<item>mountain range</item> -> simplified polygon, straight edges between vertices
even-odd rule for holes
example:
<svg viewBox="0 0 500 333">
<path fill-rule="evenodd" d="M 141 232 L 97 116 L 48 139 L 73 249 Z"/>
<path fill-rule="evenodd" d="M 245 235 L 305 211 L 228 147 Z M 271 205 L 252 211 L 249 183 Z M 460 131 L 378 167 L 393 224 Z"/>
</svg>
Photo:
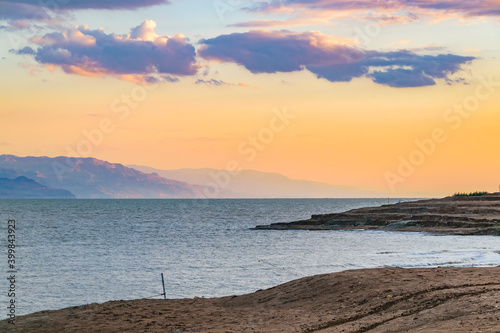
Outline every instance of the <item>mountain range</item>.
<svg viewBox="0 0 500 333">
<path fill-rule="evenodd" d="M 31 180 L 31 186 L 37 186 L 40 190 L 39 194 L 43 197 L 53 197 L 58 189 L 68 191 L 63 196 L 72 194 L 78 198 L 289 198 L 380 197 L 379 193 L 361 190 L 346 186 L 338 186 L 317 182 L 291 179 L 280 174 L 250 170 L 243 170 L 231 173 L 225 170 L 209 169 L 190 169 L 160 170 L 145 166 L 132 165 L 126 166 L 93 158 L 51 157 L 20 157 L 12 155 L 0 155 L 0 178 L 4 179 L 0 184 L 0 194 L 4 193 L 3 197 L 22 197 L 26 194 L 23 188 Z"/>
<path fill-rule="evenodd" d="M 242 170 L 231 173 L 225 170 L 221 170 L 205 168 L 201 169 L 185 169 L 163 170 L 155 169 L 150 167 L 134 165 L 129 165 L 129 167 L 148 173 L 155 173 L 166 178 L 198 185 L 205 187 L 207 192 L 221 197 L 238 198 L 348 198 L 371 197 L 379 197 L 383 195 L 379 193 L 362 190 L 353 187 L 334 185 L 318 182 L 292 179 L 280 174 L 274 173 L 251 170 Z"/>
<path fill-rule="evenodd" d="M 23 176 L 21 176 L 14 179 L 0 178 L 0 198 L 21 199 L 38 199 L 42 198 L 65 199 L 72 199 L 76 196 L 67 190 L 58 189 L 54 189 L 40 184 L 33 180 Z"/>
<path fill-rule="evenodd" d="M 12 155 L 0 155 L 0 177 L 7 178 L 14 178 L 22 176 L 32 179 L 44 186 L 63 189 L 70 191 L 78 198 L 188 198 L 199 197 L 203 188 L 183 182 L 167 179 L 155 174 L 147 174 L 131 168 L 126 167 L 121 164 L 111 163 L 93 158 L 41 157 L 19 157 Z"/>
</svg>

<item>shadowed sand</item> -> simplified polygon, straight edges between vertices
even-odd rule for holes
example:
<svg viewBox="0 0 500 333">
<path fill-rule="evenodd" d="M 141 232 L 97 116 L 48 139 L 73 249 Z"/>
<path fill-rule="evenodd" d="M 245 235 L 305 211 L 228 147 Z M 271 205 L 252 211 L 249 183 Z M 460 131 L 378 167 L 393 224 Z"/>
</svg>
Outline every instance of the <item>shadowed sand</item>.
<svg viewBox="0 0 500 333">
<path fill-rule="evenodd" d="M 494 193 L 480 196 L 462 197 L 449 197 L 441 199 L 421 200 L 381 206 L 356 209 L 341 213 L 312 215 L 311 219 L 286 223 L 274 223 L 270 225 L 258 226 L 254 229 L 265 230 L 288 230 L 292 229 L 315 230 L 338 230 L 355 229 L 401 231 L 438 233 L 462 235 L 500 235 L 500 193 Z"/>
<path fill-rule="evenodd" d="M 0 323 L 0 332 L 190 332 L 500 332 L 500 267 L 485 268 L 432 268 L 416 269 L 388 268 L 354 270 L 308 277 L 286 283 L 279 286 L 245 295 L 206 299 L 112 301 L 101 304 L 93 304 L 52 311 L 44 311 L 17 318 L 14 331 L 5 320 Z"/>
</svg>

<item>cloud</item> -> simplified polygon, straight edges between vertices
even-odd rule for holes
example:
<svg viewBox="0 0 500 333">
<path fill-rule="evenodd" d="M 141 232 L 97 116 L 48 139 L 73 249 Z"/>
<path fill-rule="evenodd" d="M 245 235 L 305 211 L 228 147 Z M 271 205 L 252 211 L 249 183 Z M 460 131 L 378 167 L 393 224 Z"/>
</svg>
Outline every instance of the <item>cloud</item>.
<svg viewBox="0 0 500 333">
<path fill-rule="evenodd" d="M 195 84 L 199 85 L 200 84 L 206 85 L 221 86 L 234 86 L 246 88 L 257 89 L 261 89 L 257 86 L 251 86 L 248 84 L 244 82 L 240 82 L 236 84 L 234 83 L 229 83 L 222 80 L 212 79 L 207 80 L 201 79 L 197 79 L 199 80 L 196 80 Z"/>
<path fill-rule="evenodd" d="M 435 10 L 436 11 L 442 11 L 461 14 L 465 16 L 500 16 L 500 2 L 493 0 L 474 1 L 466 0 L 446 0 L 442 1 L 430 0 L 403 0 L 401 4 L 415 8 Z"/>
<path fill-rule="evenodd" d="M 220 86 L 227 85 L 229 84 L 221 80 L 212 79 L 208 80 L 199 79 L 194 83 L 197 84 L 202 84 L 211 85 Z"/>
<path fill-rule="evenodd" d="M 165 82 L 175 83 L 180 81 L 180 79 L 176 77 L 173 77 L 169 75 L 148 75 L 143 77 L 143 82 L 150 84 L 153 84 Z"/>
<path fill-rule="evenodd" d="M 287 72 L 301 70 L 305 64 L 312 60 L 316 63 L 343 64 L 353 59 L 362 58 L 362 51 L 348 45 L 349 40 L 325 35 L 318 32 L 295 33 L 285 30 L 279 31 L 254 30 L 244 33 L 235 33 L 227 35 L 221 35 L 215 38 L 199 41 L 204 44 L 197 53 L 205 59 L 239 63 L 243 65 L 253 73 L 264 73 Z"/>
<path fill-rule="evenodd" d="M 10 26 L 11 26 L 13 30 L 21 30 L 29 28 L 31 25 L 31 23 L 25 20 L 12 20 L 8 22 Z"/>
<path fill-rule="evenodd" d="M 401 50 L 393 52 L 381 52 L 358 49 L 352 41 L 345 39 L 324 35 L 318 32 L 309 32 L 297 33 L 284 30 L 278 31 L 254 30 L 243 33 L 235 33 L 201 41 L 202 47 L 198 50 L 198 54 L 205 59 L 222 62 L 235 63 L 243 66 L 253 73 L 266 73 L 289 72 L 307 70 L 313 73 L 319 78 L 323 78 L 332 82 L 349 82 L 354 78 L 365 77 L 370 78 L 376 83 L 394 87 L 417 87 L 437 84 L 434 79 L 442 79 L 449 80 L 449 76 L 459 71 L 463 65 L 475 59 L 474 57 L 465 57 L 451 54 L 429 55 L 420 55 L 408 50 Z"/>
<path fill-rule="evenodd" d="M 500 2 L 493 0 L 478 1 L 464 0 L 399 0 L 387 1 L 359 0 L 355 1 L 333 0 L 269 0 L 260 2 L 247 9 L 261 14 L 290 16 L 295 23 L 299 22 L 303 25 L 313 24 L 320 18 L 332 20 L 336 19 L 345 20 L 377 21 L 381 24 L 400 24 L 412 22 L 424 18 L 441 19 L 457 17 L 467 18 L 472 17 L 500 17 Z M 260 20 L 239 23 L 239 26 L 254 27 L 286 25 L 286 20 L 276 20 L 272 21 Z"/>
<path fill-rule="evenodd" d="M 303 18 L 300 17 L 296 18 L 290 18 L 282 20 L 274 19 L 260 19 L 244 22 L 237 23 L 228 25 L 228 27 L 236 27 L 245 28 L 249 27 L 258 28 L 265 28 L 280 27 L 284 26 L 289 27 L 295 26 L 312 25 L 319 25 L 330 24 L 330 18 L 313 17 Z"/>
<path fill-rule="evenodd" d="M 52 67 L 61 68 L 65 73 L 89 76 L 99 76 L 112 75 L 125 80 L 151 82 L 155 80 L 152 76 L 172 82 L 176 80 L 169 76 L 162 77 L 162 75 L 195 75 L 198 69 L 195 59 L 195 49 L 182 34 L 178 34 L 173 37 L 157 35 L 154 31 L 156 25 L 155 21 L 146 20 L 139 26 L 132 29 L 130 34 L 124 35 L 106 34 L 103 29 L 91 30 L 85 25 L 76 27 L 63 32 L 52 32 L 40 37 L 34 37 L 30 40 L 39 46 L 36 50 L 25 48 L 15 51 L 19 54 L 32 54 L 37 62 Z"/>
<path fill-rule="evenodd" d="M 35 5 L 31 5 L 18 2 L 0 1 L 0 19 L 9 19 L 16 20 L 28 18 L 31 18 L 35 20 L 46 20 L 50 18 L 45 9 L 42 8 Z"/>
<path fill-rule="evenodd" d="M 167 82 L 175 83 L 180 81 L 179 78 L 170 76 L 171 75 L 164 75 L 163 74 L 162 79 Z"/>
<path fill-rule="evenodd" d="M 416 52 L 421 51 L 444 51 L 446 48 L 437 43 L 430 43 L 430 44 L 422 46 L 410 48 L 409 50 Z"/>
<path fill-rule="evenodd" d="M 25 47 L 21 49 L 16 50 L 12 49 L 8 51 L 10 52 L 19 55 L 32 55 L 36 54 L 35 50 L 28 46 Z"/>
<path fill-rule="evenodd" d="M 392 87 L 418 87 L 425 86 L 434 85 L 435 83 L 434 79 L 425 73 L 421 71 L 416 71 L 407 69 L 397 68 L 387 71 L 376 71 L 369 76 L 373 78 L 374 82 L 381 84 L 388 85 Z"/>
<path fill-rule="evenodd" d="M 29 0 L 0 0 L 0 19 L 21 19 L 46 20 L 50 18 L 50 13 L 72 10 L 93 9 L 105 9 L 109 10 L 126 9 L 131 10 L 139 8 L 162 4 L 168 4 L 168 0 L 55 0 L 51 1 Z"/>
</svg>

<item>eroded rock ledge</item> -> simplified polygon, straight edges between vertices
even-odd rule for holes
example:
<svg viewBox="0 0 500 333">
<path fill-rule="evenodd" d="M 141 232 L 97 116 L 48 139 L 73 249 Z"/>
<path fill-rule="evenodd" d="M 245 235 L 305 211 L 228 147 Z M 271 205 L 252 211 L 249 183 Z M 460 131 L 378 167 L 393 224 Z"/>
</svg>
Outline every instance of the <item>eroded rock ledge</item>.
<svg viewBox="0 0 500 333">
<path fill-rule="evenodd" d="M 493 193 L 480 196 L 460 197 L 448 197 L 440 199 L 421 200 L 374 207 L 356 209 L 341 213 L 312 215 L 310 219 L 285 223 L 274 223 L 270 225 L 262 225 L 255 227 L 258 230 L 333 230 L 359 229 L 440 233 L 462 235 L 500 235 L 500 193 Z"/>
</svg>

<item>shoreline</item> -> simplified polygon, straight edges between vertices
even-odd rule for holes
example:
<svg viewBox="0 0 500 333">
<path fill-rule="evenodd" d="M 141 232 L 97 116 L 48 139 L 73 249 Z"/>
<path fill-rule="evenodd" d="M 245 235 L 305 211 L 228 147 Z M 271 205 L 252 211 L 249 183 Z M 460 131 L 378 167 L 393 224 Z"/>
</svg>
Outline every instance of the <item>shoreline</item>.
<svg viewBox="0 0 500 333">
<path fill-rule="evenodd" d="M 355 209 L 340 213 L 312 215 L 310 219 L 290 222 L 273 223 L 269 225 L 258 225 L 252 230 L 354 230 L 358 229 L 412 232 L 424 232 L 434 234 L 467 235 L 500 235 L 500 193 L 493 193 L 480 196 L 462 197 L 448 197 L 440 199 L 429 199 L 384 205 L 377 207 L 370 207 Z"/>
<path fill-rule="evenodd" d="M 0 322 L 0 331 L 5 332 L 128 332 L 314 332 L 465 332 L 472 331 L 497 332 L 500 325 L 500 284 L 498 280 L 500 266 L 475 268 L 467 267 L 409 268 L 382 268 L 351 270 L 336 273 L 316 275 L 288 282 L 278 286 L 244 295 L 215 298 L 115 301 L 71 307 L 59 310 L 42 311 L 16 318 L 15 329 L 4 320 Z"/>
</svg>

